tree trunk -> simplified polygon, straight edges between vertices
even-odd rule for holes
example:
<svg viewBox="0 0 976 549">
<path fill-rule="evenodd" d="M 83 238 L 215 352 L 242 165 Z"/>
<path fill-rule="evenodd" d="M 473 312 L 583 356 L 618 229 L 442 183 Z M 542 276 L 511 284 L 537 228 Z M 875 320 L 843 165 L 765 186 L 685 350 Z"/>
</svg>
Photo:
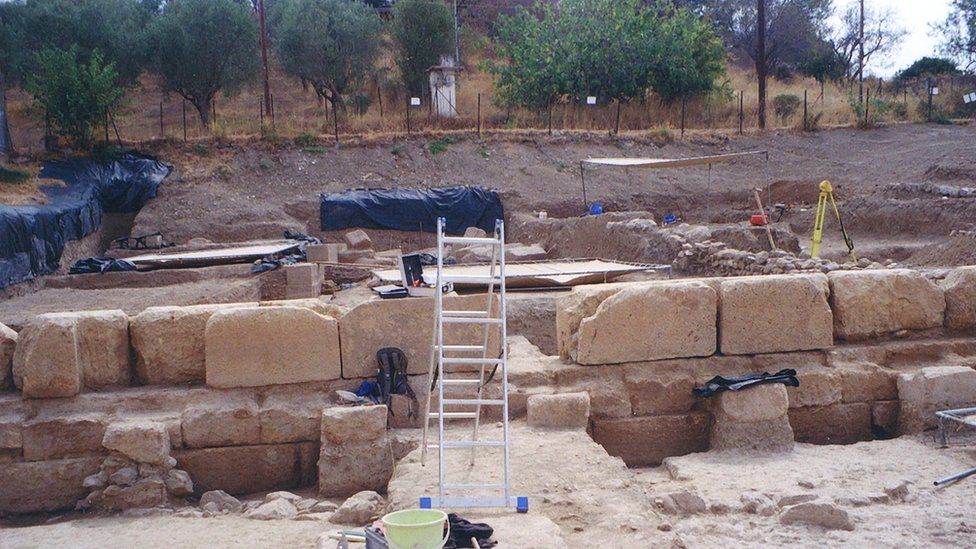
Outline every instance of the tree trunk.
<svg viewBox="0 0 976 549">
<path fill-rule="evenodd" d="M 263 75 L 263 87 L 265 116 L 272 117 L 271 95 L 269 79 L 268 48 L 268 37 L 265 18 L 265 9 L 264 0 L 259 0 L 258 5 L 260 41 Z"/>
<path fill-rule="evenodd" d="M 859 103 L 864 104 L 864 64 L 865 60 L 864 47 L 864 31 L 865 23 L 864 0 L 860 0 L 859 36 L 859 57 L 858 70 L 859 92 Z"/>
<path fill-rule="evenodd" d="M 211 117 L 212 95 L 205 98 L 191 98 L 190 101 L 193 106 L 197 109 L 202 126 L 209 131 L 210 127 Z"/>
<path fill-rule="evenodd" d="M 13 151 L 13 147 L 10 135 L 7 113 L 5 78 L 2 70 L 0 70 L 0 157 L 9 157 Z"/>
<path fill-rule="evenodd" d="M 765 130 L 766 126 L 767 73 L 766 52 L 766 23 L 765 0 L 758 0 L 757 11 L 757 45 L 756 64 L 758 83 L 758 122 L 760 130 Z"/>
</svg>

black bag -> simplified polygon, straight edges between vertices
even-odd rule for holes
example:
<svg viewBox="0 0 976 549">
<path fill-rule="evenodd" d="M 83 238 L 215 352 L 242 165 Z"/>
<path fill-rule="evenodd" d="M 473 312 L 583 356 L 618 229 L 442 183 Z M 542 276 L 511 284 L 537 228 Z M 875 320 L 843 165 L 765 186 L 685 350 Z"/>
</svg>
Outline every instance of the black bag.
<svg viewBox="0 0 976 549">
<path fill-rule="evenodd" d="M 380 349 L 377 353 L 378 368 L 377 381 L 380 391 L 380 402 L 387 405 L 392 417 L 393 413 L 390 395 L 396 394 L 405 395 L 411 399 L 411 403 L 408 409 L 408 419 L 416 416 L 419 404 L 415 394 L 409 384 L 407 374 L 407 358 L 401 349 L 391 347 Z"/>
<path fill-rule="evenodd" d="M 471 543 L 472 538 L 477 540 L 479 547 L 486 549 L 496 546 L 497 542 L 490 539 L 493 534 L 493 528 L 484 523 L 473 523 L 453 513 L 448 515 L 449 525 L 450 529 L 448 541 L 443 549 L 450 549 L 471 548 L 475 546 Z"/>
</svg>

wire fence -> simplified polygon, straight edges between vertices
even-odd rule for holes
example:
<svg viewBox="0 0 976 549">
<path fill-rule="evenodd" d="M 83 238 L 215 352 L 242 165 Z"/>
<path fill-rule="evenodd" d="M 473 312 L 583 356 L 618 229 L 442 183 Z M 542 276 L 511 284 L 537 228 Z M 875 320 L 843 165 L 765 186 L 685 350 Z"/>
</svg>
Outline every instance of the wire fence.
<svg viewBox="0 0 976 549">
<path fill-rule="evenodd" d="M 652 96 L 640 101 L 618 101 L 597 97 L 581 102 L 556 101 L 542 110 L 499 106 L 485 82 L 461 82 L 446 114 L 428 97 L 413 97 L 400 87 L 379 85 L 352 95 L 340 106 L 333 106 L 312 94 L 278 82 L 271 99 L 272 111 L 266 114 L 260 89 L 250 89 L 232 98 L 218 97 L 211 107 L 209 126 L 204 126 L 195 108 L 179 96 L 161 93 L 146 85 L 129 99 L 121 111 L 107 115 L 100 133 L 105 140 L 132 143 L 160 140 L 191 141 L 210 138 L 272 136 L 314 143 L 358 138 L 378 134 L 405 136 L 421 133 L 458 131 L 478 134 L 514 130 L 552 134 L 562 132 L 597 132 L 612 135 L 628 132 L 653 132 L 669 138 L 683 138 L 687 132 L 705 130 L 744 134 L 758 128 L 756 90 L 727 90 L 668 104 Z M 865 82 L 863 102 L 858 84 L 822 86 L 773 85 L 769 94 L 767 129 L 815 130 L 823 127 L 856 125 L 866 127 L 895 122 L 943 122 L 953 118 L 969 118 L 976 115 L 976 76 L 956 76 L 895 82 L 873 79 Z M 18 91 L 12 101 L 22 103 L 20 119 L 12 121 L 15 145 L 31 148 L 44 146 L 46 132 L 42 115 L 30 110 L 28 98 Z"/>
</svg>

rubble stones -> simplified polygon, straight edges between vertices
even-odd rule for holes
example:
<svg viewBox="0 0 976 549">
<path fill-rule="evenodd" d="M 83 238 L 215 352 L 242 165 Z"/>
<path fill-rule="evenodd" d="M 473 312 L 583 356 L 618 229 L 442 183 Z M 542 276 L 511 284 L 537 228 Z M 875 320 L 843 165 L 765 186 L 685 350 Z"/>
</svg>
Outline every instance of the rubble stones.
<svg viewBox="0 0 976 549">
<path fill-rule="evenodd" d="M 795 505 L 784 510 L 780 517 L 780 522 L 784 524 L 802 524 L 818 526 L 830 530 L 841 530 L 850 531 L 854 530 L 854 525 L 847 512 L 833 504 L 813 502 L 808 502 Z"/>
<path fill-rule="evenodd" d="M 263 520 L 290 519 L 296 517 L 298 512 L 295 506 L 289 500 L 282 498 L 278 498 L 262 504 L 256 508 L 247 512 L 245 516 L 250 519 Z"/>
<path fill-rule="evenodd" d="M 330 519 L 331 522 L 338 524 L 361 526 L 368 523 L 372 519 L 380 515 L 385 505 L 384 498 L 374 491 L 360 491 L 350 497 L 340 506 L 336 510 Z"/>
<path fill-rule="evenodd" d="M 387 406 L 378 406 L 326 408 L 322 414 L 322 429 L 320 458 L 318 464 L 319 481 L 318 486 L 319 494 L 324 497 L 345 496 L 364 490 L 384 490 L 392 476 L 394 458 L 391 451 L 386 428 Z"/>
<path fill-rule="evenodd" d="M 202 508 L 209 505 L 221 512 L 238 512 L 241 508 L 241 502 L 236 498 L 228 494 L 222 490 L 211 490 L 202 494 L 200 500 L 200 507 Z"/>
</svg>

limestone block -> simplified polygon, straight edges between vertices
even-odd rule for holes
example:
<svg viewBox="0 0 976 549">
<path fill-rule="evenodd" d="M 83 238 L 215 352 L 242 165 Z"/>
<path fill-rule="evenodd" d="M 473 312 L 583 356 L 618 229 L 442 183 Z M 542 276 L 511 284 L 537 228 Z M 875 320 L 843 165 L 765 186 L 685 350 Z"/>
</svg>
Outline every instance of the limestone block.
<svg viewBox="0 0 976 549">
<path fill-rule="evenodd" d="M 720 347 L 723 354 L 755 354 L 830 348 L 833 343 L 833 317 L 828 301 L 828 284 L 826 276 L 819 274 L 805 275 L 774 275 L 723 279 L 720 286 Z"/>
<path fill-rule="evenodd" d="M 842 401 L 846 403 L 855 402 L 867 402 L 898 399 L 897 372 L 873 365 L 863 365 L 859 367 L 846 367 L 837 369 L 841 377 Z"/>
<path fill-rule="evenodd" d="M 828 274 L 831 290 L 831 303 L 834 315 L 834 336 L 844 340 L 859 340 L 902 330 L 921 330 L 942 326 L 946 303 L 943 291 L 934 283 L 918 272 L 909 270 L 866 270 L 862 271 L 835 271 Z"/>
<path fill-rule="evenodd" d="M 697 400 L 692 391 L 695 386 L 695 381 L 692 377 L 678 373 L 661 373 L 642 366 L 628 366 L 624 379 L 634 415 L 641 416 L 689 412 Z"/>
<path fill-rule="evenodd" d="M 306 249 L 306 256 L 308 261 L 313 262 L 329 262 L 334 263 L 338 262 L 338 247 L 333 244 L 319 244 L 317 245 L 309 245 Z"/>
<path fill-rule="evenodd" d="M 840 372 L 834 369 L 819 367 L 807 367 L 798 370 L 797 377 L 800 383 L 799 387 L 790 387 L 786 389 L 791 407 L 818 406 L 825 406 L 842 401 L 842 376 Z"/>
<path fill-rule="evenodd" d="M 615 419 L 593 419 L 593 439 L 605 447 L 610 455 L 621 457 L 628 466 L 652 466 L 661 465 L 663 458 L 708 450 L 709 437 L 709 415 L 703 412 L 695 412 L 687 414 L 669 415 Z"/>
<path fill-rule="evenodd" d="M 322 432 L 320 456 L 318 465 L 319 477 L 318 490 L 321 497 L 349 496 L 363 490 L 384 491 L 392 476 L 394 460 L 386 432 L 387 407 L 383 406 L 367 406 L 363 407 L 336 407 L 324 409 L 322 416 Z"/>
<path fill-rule="evenodd" d="M 17 332 L 0 323 L 0 391 L 13 386 L 12 371 L 13 358 L 15 351 L 17 339 Z"/>
<path fill-rule="evenodd" d="M 132 345 L 136 355 L 136 371 L 140 381 L 148 385 L 201 383 L 205 382 L 205 330 L 208 319 L 217 311 L 245 306 L 255 306 L 254 302 L 231 304 L 205 305 L 182 307 L 150 307 L 133 318 L 130 325 Z"/>
<path fill-rule="evenodd" d="M 321 315 L 338 319 L 346 312 L 346 308 L 330 303 L 330 297 L 313 297 L 315 298 L 293 299 L 263 301 L 259 302 L 259 306 L 264 307 L 274 307 L 285 306 L 307 308 L 312 310 Z"/>
<path fill-rule="evenodd" d="M 976 397 L 976 370 L 962 366 L 936 366 L 923 368 L 914 372 L 900 374 L 897 380 L 898 396 L 901 401 L 898 424 L 901 433 L 916 433 L 936 426 L 935 411 L 943 409 L 971 407 Z"/>
<path fill-rule="evenodd" d="M 841 403 L 827 406 L 818 406 L 791 408 L 788 413 L 796 442 L 819 444 L 848 444 L 873 439 L 871 405 L 867 403 Z"/>
<path fill-rule="evenodd" d="M 90 475 L 97 473 L 102 461 L 102 457 L 85 457 L 81 458 L 30 462 L 0 463 L 0 513 L 20 513 L 49 512 L 74 508 L 77 501 L 87 495 L 88 489 L 83 486 L 84 479 Z"/>
<path fill-rule="evenodd" d="M 375 376 L 377 371 L 376 352 L 383 347 L 398 347 L 405 353 L 408 361 L 408 374 L 426 374 L 429 365 L 433 335 L 434 298 L 412 298 L 390 300 L 374 300 L 358 305 L 339 319 L 339 337 L 341 341 L 342 367 L 342 378 L 349 379 Z M 456 324 L 445 327 L 445 344 L 480 344 L 483 340 L 483 327 L 475 324 Z M 470 310 L 485 310 L 486 295 L 470 295 L 461 297 L 445 297 L 444 304 L 445 309 Z M 498 329 L 490 329 L 489 356 L 498 356 L 500 352 Z M 494 299 L 493 310 L 497 316 L 498 304 L 497 295 Z"/>
<path fill-rule="evenodd" d="M 553 385 L 561 388 L 561 390 L 574 392 L 583 391 L 589 393 L 590 403 L 590 418 L 621 418 L 633 416 L 633 410 L 630 397 L 625 383 L 622 369 L 617 366 L 571 366 L 556 371 Z"/>
<path fill-rule="evenodd" d="M 179 468 L 186 471 L 193 480 L 195 494 L 199 495 L 212 490 L 222 490 L 231 494 L 246 494 L 276 490 L 288 490 L 314 485 L 316 476 L 317 445 L 312 442 L 286 444 L 239 446 L 185 450 L 174 454 Z"/>
<path fill-rule="evenodd" d="M 571 351 L 575 349 L 576 341 L 575 335 L 578 333 L 580 324 L 584 318 L 592 316 L 603 301 L 623 288 L 623 284 L 604 284 L 597 285 L 577 287 L 568 295 L 558 299 L 556 306 L 557 351 L 562 358 L 570 358 Z"/>
<path fill-rule="evenodd" d="M 351 231 L 344 234 L 343 238 L 349 249 L 356 250 L 371 249 L 373 245 L 371 240 L 367 233 L 360 229 Z"/>
<path fill-rule="evenodd" d="M 54 398 L 74 396 L 80 392 L 82 384 L 82 369 L 78 356 L 75 318 L 63 315 L 40 315 L 28 323 L 19 334 L 12 364 L 14 382 L 20 387 L 25 398 Z"/>
<path fill-rule="evenodd" d="M 768 384 L 756 386 L 735 392 L 729 391 L 720 393 L 713 398 L 713 422 L 711 427 L 710 450 L 742 450 L 787 451 L 792 449 L 794 436 L 787 415 L 789 404 L 786 387 L 780 384 Z"/>
<path fill-rule="evenodd" d="M 942 282 L 941 286 L 945 292 L 946 304 L 945 322 L 947 327 L 954 330 L 971 330 L 976 329 L 976 266 L 959 267 L 951 271 Z"/>
<path fill-rule="evenodd" d="M 610 364 L 682 357 L 705 356 L 713 354 L 716 349 L 717 294 L 706 284 L 692 281 L 627 287 L 607 298 L 601 303 L 594 314 L 580 321 L 575 354 L 571 350 L 570 354 L 579 364 Z"/>
<path fill-rule="evenodd" d="M 158 422 L 133 420 L 129 421 L 113 422 L 106 428 L 102 443 L 106 449 L 121 453 L 133 461 L 158 465 L 164 464 L 170 456 L 170 443 L 168 430 L 165 424 Z"/>
<path fill-rule="evenodd" d="M 785 385 L 780 384 L 764 384 L 737 391 L 724 391 L 713 397 L 714 411 L 716 418 L 720 417 L 725 420 L 736 422 L 754 422 L 781 418 L 787 413 L 788 405 L 788 399 Z"/>
<path fill-rule="evenodd" d="M 295 263 L 297 264 L 285 265 L 284 268 L 287 286 L 303 286 L 310 287 L 318 283 L 321 278 L 318 267 L 315 263 Z"/>
<path fill-rule="evenodd" d="M 208 322 L 206 328 L 206 377 L 208 385 L 221 388 L 262 386 L 339 379 L 341 372 L 337 322 L 330 317 L 322 316 L 309 309 L 294 307 L 250 307 L 226 310 L 215 313 Z"/>
<path fill-rule="evenodd" d="M 94 491 L 86 500 L 96 508 L 111 511 L 120 511 L 128 509 L 146 509 L 166 504 L 168 500 L 165 483 L 160 479 L 148 479 L 141 479 L 132 486 L 123 486 L 113 485 L 109 486 L 99 493 Z"/>
<path fill-rule="evenodd" d="M 122 310 L 106 310 L 68 313 L 77 319 L 76 336 L 78 344 L 78 356 L 82 368 L 84 387 L 97 389 L 114 386 L 128 386 L 131 381 L 130 366 L 129 317 Z"/>
<path fill-rule="evenodd" d="M 99 454 L 103 452 L 102 441 L 105 431 L 105 422 L 102 416 L 66 416 L 49 419 L 32 420 L 24 424 L 22 431 L 24 458 L 29 461 L 38 461 L 92 454 Z"/>
<path fill-rule="evenodd" d="M 319 442 L 321 430 L 321 411 L 324 403 L 311 401 L 296 402 L 295 399 L 282 399 L 268 400 L 263 404 L 259 413 L 260 431 L 260 441 L 264 444 L 270 444 L 308 441 Z"/>
<path fill-rule="evenodd" d="M 510 346 L 515 337 L 522 336 L 539 349 L 543 355 L 551 356 L 558 355 L 556 340 L 556 299 L 549 295 L 530 296 L 522 295 L 515 297 L 509 295 L 507 302 L 507 326 Z"/>
<path fill-rule="evenodd" d="M 527 421 L 530 426 L 546 428 L 585 430 L 588 426 L 590 402 L 588 393 L 584 392 L 547 395 L 533 395 L 528 397 L 527 404 Z"/>
<path fill-rule="evenodd" d="M 257 406 L 251 403 L 234 406 L 221 407 L 211 406 L 200 406 L 187 408 L 182 414 L 182 428 L 184 443 L 188 448 L 199 448 L 256 444 L 260 441 L 260 423 Z"/>
<path fill-rule="evenodd" d="M 18 451 L 23 447 L 22 427 L 20 419 L 11 418 L 0 418 L 0 456 L 5 451 Z"/>
</svg>

